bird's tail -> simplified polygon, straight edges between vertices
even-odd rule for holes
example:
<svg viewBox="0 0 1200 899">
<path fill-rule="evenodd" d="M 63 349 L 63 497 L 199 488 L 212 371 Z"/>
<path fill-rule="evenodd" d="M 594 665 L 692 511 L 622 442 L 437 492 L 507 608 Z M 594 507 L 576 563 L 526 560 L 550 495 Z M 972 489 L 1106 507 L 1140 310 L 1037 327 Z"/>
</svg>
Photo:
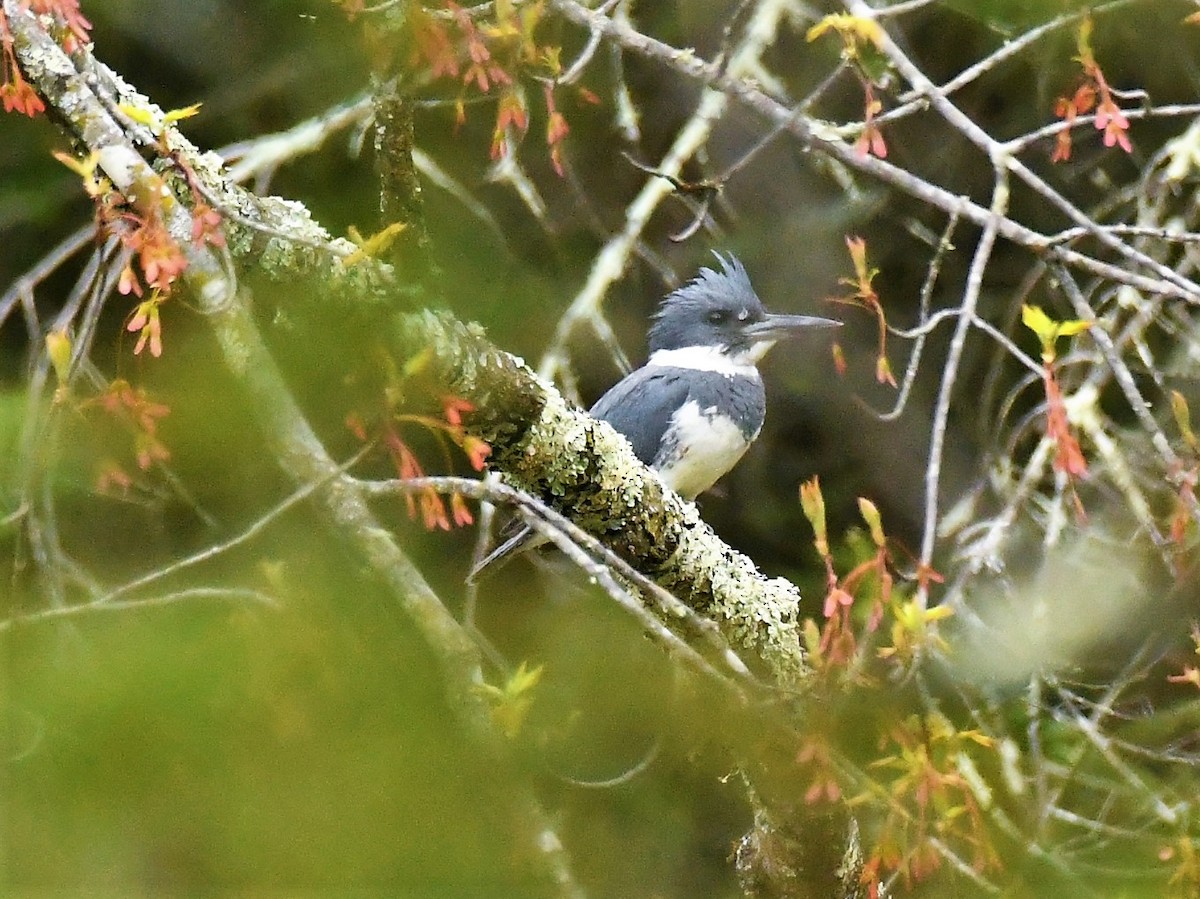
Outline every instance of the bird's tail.
<svg viewBox="0 0 1200 899">
<path fill-rule="evenodd" d="M 539 536 L 529 525 L 524 525 L 514 534 L 503 542 L 473 567 L 466 579 L 468 584 L 474 584 L 486 568 L 497 568 L 519 554 L 545 542 L 545 537 L 539 540 Z"/>
</svg>

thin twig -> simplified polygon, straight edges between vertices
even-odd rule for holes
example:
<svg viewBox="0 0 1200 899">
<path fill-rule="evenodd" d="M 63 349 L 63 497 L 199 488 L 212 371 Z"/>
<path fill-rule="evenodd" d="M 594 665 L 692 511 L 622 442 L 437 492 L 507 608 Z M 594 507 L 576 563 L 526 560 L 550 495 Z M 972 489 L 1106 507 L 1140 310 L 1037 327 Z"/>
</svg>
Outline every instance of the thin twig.
<svg viewBox="0 0 1200 899">
<path fill-rule="evenodd" d="M 452 477 L 426 477 L 401 480 L 362 482 L 361 488 L 372 495 L 409 494 L 431 489 L 441 493 L 456 493 L 476 500 L 509 505 L 518 508 L 532 526 L 552 541 L 590 578 L 595 580 L 611 598 L 636 617 L 654 637 L 700 672 L 718 679 L 734 678 L 738 693 L 748 690 L 761 694 L 764 688 L 721 635 L 716 623 L 703 617 L 641 573 L 572 522 L 531 495 L 494 480 L 480 480 Z M 709 662 L 663 624 L 663 620 L 683 622 L 703 637 L 727 671 L 719 673 Z M 614 578 L 614 572 L 635 585 L 659 605 L 663 619 L 653 615 Z"/>
<path fill-rule="evenodd" d="M 240 533 L 222 542 L 210 545 L 191 555 L 149 572 L 110 590 L 89 604 L 98 606 L 110 603 L 119 597 L 145 587 L 157 581 L 180 572 L 200 563 L 210 560 L 255 538 L 285 513 L 355 465 L 373 448 L 369 443 L 344 462 L 328 472 L 322 479 L 305 484 L 260 516 Z"/>
<path fill-rule="evenodd" d="M 999 229 L 999 222 L 1007 210 L 1009 198 L 1006 170 L 997 160 L 992 202 L 993 218 L 985 229 L 973 256 L 961 305 L 962 313 L 958 320 L 945 361 L 931 428 L 930 449 L 926 467 L 924 517 L 919 561 L 924 568 L 932 567 L 938 522 L 940 474 L 953 391 L 967 338 L 978 306 L 983 279 Z M 922 607 L 928 603 L 928 586 L 923 580 L 918 589 L 917 600 Z"/>
<path fill-rule="evenodd" d="M 936 247 L 933 257 L 927 267 L 927 274 L 921 290 L 918 315 L 918 326 L 911 333 L 917 338 L 912 348 L 899 393 L 892 410 L 877 416 L 881 421 L 894 421 L 902 415 L 916 378 L 927 336 L 934 323 L 930 316 L 932 296 L 944 257 L 953 247 L 952 238 L 958 223 L 958 214 L 953 214 L 949 218 Z M 941 319 L 944 313 L 955 315 L 962 314 L 960 309 L 940 311 L 935 318 Z"/>
<path fill-rule="evenodd" d="M 101 612 L 119 612 L 161 607 L 199 600 L 217 600 L 233 602 L 247 601 L 277 609 L 282 605 L 278 599 L 258 590 L 248 588 L 226 587 L 194 587 L 145 598 L 103 603 L 91 602 L 46 609 L 0 620 L 0 633 L 21 626 L 84 616 Z"/>
</svg>

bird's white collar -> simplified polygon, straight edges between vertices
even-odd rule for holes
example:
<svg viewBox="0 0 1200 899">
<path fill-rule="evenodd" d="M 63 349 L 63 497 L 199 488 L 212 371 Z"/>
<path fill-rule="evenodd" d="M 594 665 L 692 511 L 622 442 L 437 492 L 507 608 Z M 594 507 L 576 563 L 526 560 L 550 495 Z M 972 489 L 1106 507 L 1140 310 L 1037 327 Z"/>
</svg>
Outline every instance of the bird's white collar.
<svg viewBox="0 0 1200 899">
<path fill-rule="evenodd" d="M 753 343 L 748 349 L 740 353 L 732 354 L 712 346 L 693 346 L 667 350 L 656 350 L 651 355 L 646 365 L 679 368 L 718 373 L 731 377 L 760 377 L 755 365 L 774 342 L 763 342 Z"/>
</svg>

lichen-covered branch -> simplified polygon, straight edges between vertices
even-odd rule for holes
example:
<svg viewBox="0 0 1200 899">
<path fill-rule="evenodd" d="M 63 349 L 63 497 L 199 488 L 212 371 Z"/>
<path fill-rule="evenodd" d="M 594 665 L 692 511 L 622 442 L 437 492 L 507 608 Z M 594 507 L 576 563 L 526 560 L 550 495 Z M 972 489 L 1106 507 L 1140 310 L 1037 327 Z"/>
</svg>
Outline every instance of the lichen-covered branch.
<svg viewBox="0 0 1200 899">
<path fill-rule="evenodd" d="M 637 460 L 627 442 L 610 427 L 572 406 L 519 361 L 490 344 L 479 328 L 460 323 L 444 313 L 423 312 L 398 317 L 395 339 L 407 355 L 432 351 L 437 380 L 477 407 L 467 427 L 492 446 L 494 465 L 514 483 L 570 517 L 621 556 L 704 615 L 716 620 L 736 650 L 761 661 L 779 685 L 794 688 L 806 672 L 798 631 L 798 592 L 787 580 L 765 578 L 747 557 L 731 549 L 701 520 L 695 507 L 666 489 L 655 475 Z"/>
</svg>

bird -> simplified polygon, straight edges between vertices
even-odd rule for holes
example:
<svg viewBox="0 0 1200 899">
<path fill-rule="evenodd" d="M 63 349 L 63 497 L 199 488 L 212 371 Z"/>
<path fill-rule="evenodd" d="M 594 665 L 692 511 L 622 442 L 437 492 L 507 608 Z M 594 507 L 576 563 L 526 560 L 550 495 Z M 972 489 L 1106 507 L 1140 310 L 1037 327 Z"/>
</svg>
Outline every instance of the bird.
<svg viewBox="0 0 1200 899">
<path fill-rule="evenodd" d="M 794 338 L 809 329 L 839 327 L 842 322 L 817 316 L 768 313 L 753 287 L 744 265 L 733 255 L 723 256 L 714 250 L 721 270 L 702 266 L 696 276 L 664 298 L 648 332 L 649 359 L 602 395 L 589 411 L 626 437 L 638 459 L 655 471 L 664 484 L 689 501 L 697 498 L 736 465 L 760 433 L 766 412 L 765 389 L 757 365 L 779 340 Z M 468 579 L 473 581 L 482 571 L 544 542 L 527 524 L 476 565 Z"/>
</svg>

